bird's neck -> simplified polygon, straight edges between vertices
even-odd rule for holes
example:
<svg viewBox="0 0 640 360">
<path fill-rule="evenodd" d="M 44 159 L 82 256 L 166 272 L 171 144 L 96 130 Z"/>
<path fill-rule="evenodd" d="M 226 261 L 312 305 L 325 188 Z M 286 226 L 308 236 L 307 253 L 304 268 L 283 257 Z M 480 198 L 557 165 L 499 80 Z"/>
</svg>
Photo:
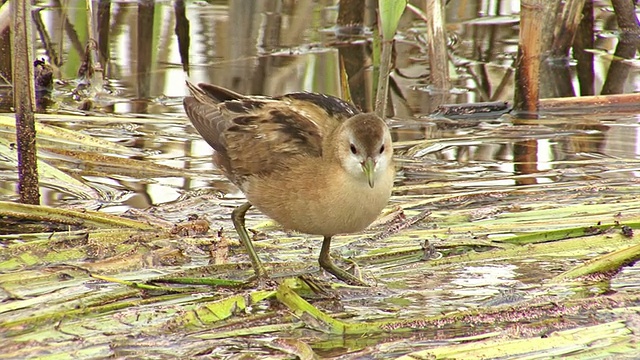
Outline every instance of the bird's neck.
<svg viewBox="0 0 640 360">
<path fill-rule="evenodd" d="M 337 127 L 323 138 L 322 149 L 322 156 L 325 161 L 340 163 L 341 161 L 339 154 L 339 144 L 341 140 L 339 136 L 341 132 L 342 125 Z"/>
</svg>

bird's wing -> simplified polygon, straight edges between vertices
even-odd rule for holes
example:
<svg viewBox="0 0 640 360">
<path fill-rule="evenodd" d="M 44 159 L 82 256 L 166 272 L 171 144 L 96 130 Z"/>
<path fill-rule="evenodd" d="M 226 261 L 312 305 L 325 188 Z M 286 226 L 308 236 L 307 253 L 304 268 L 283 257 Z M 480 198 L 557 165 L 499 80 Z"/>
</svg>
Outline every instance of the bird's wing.
<svg viewBox="0 0 640 360">
<path fill-rule="evenodd" d="M 335 97 L 309 93 L 297 93 L 285 95 L 277 98 L 246 96 L 214 86 L 211 88 L 191 89 L 193 96 L 185 98 L 184 103 L 186 111 L 194 126 L 207 142 L 218 152 L 216 161 L 222 166 L 233 181 L 239 184 L 245 177 L 253 175 L 266 175 L 275 170 L 285 170 L 301 157 L 321 157 L 324 137 L 337 127 L 341 121 L 358 113 L 353 106 Z"/>
</svg>

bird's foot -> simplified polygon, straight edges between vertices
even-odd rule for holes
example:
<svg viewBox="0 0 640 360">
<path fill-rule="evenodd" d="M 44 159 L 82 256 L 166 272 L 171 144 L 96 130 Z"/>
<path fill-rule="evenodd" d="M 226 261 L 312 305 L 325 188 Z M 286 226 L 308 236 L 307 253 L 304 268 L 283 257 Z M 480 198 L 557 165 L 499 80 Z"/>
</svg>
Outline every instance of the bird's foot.
<svg viewBox="0 0 640 360">
<path fill-rule="evenodd" d="M 271 289 L 277 287 L 279 283 L 274 279 L 270 278 L 266 273 L 258 274 L 256 271 L 256 274 L 250 277 L 246 282 L 246 286 L 259 289 Z"/>
<path fill-rule="evenodd" d="M 331 260 L 327 261 L 320 262 L 320 266 L 340 280 L 344 282 L 349 285 L 367 287 L 371 286 L 360 278 L 355 276 L 341 268 L 337 267 Z"/>
</svg>

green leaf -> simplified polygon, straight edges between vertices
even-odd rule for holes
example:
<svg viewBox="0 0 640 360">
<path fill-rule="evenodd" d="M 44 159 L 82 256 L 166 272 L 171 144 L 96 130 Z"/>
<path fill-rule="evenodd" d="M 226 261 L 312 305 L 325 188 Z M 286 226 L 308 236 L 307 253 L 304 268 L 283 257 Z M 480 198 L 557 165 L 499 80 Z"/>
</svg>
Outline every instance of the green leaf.
<svg viewBox="0 0 640 360">
<path fill-rule="evenodd" d="M 383 38 L 383 39 L 388 40 L 392 39 L 394 36 L 401 16 L 407 4 L 407 0 L 378 0 L 380 15 L 380 20 Z"/>
</svg>

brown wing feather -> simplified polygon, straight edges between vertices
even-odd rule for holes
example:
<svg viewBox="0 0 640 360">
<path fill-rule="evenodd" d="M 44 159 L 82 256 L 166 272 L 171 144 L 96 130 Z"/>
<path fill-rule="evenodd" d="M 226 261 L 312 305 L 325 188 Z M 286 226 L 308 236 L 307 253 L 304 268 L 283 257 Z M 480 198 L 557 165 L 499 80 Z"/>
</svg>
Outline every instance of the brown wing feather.
<svg viewBox="0 0 640 360">
<path fill-rule="evenodd" d="M 184 107 L 194 126 L 206 141 L 217 151 L 216 162 L 223 168 L 230 179 L 240 186 L 246 177 L 254 175 L 266 175 L 277 169 L 281 170 L 290 167 L 299 157 L 321 157 L 323 137 L 329 133 L 353 112 L 358 112 L 353 107 L 336 98 L 313 94 L 309 95 L 318 101 L 310 101 L 307 95 L 284 96 L 279 98 L 244 96 L 225 89 L 210 85 L 205 91 L 188 84 L 193 96 L 185 98 Z M 330 110 L 318 104 L 321 100 L 334 105 Z M 331 102 L 331 98 L 338 101 Z"/>
<path fill-rule="evenodd" d="M 340 121 L 343 121 L 360 113 L 360 111 L 353 105 L 343 100 L 333 96 L 323 94 L 304 92 L 300 92 L 296 93 L 291 93 L 275 98 L 278 99 L 293 99 L 299 102 L 306 102 L 314 105 L 326 112 L 328 116 L 336 119 Z"/>
<path fill-rule="evenodd" d="M 217 105 L 205 103 L 201 102 L 194 97 L 186 97 L 183 102 L 184 107 L 187 115 L 196 129 L 202 136 L 207 143 L 215 150 L 221 152 L 226 152 L 226 146 L 224 139 L 221 135 L 224 131 L 228 124 L 225 118 Z"/>
<path fill-rule="evenodd" d="M 288 167 L 296 156 L 317 157 L 322 156 L 322 129 L 297 112 L 286 109 L 271 108 L 271 106 L 249 114 L 238 116 L 232 119 L 233 124 L 223 133 L 227 143 L 227 154 L 235 176 L 243 177 L 253 175 L 267 174 L 277 169 L 283 169 Z"/>
<path fill-rule="evenodd" d="M 199 83 L 198 86 L 199 90 L 200 90 L 212 99 L 213 99 L 217 102 L 221 102 L 233 100 L 237 100 L 247 98 L 244 95 L 237 93 L 225 88 L 211 84 L 203 83 Z M 191 85 L 190 89 L 195 86 Z"/>
</svg>

